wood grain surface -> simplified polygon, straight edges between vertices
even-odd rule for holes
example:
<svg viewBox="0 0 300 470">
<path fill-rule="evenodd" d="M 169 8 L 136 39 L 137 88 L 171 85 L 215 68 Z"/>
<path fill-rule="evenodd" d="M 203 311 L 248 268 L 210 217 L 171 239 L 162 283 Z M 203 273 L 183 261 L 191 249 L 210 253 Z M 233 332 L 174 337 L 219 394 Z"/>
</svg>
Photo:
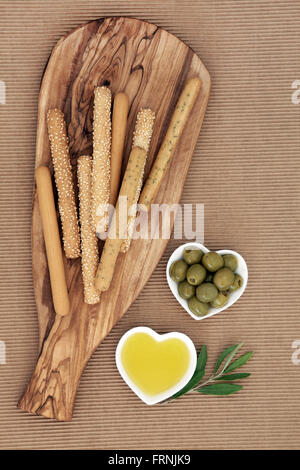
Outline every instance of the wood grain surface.
<svg viewBox="0 0 300 470">
<path fill-rule="evenodd" d="M 179 39 L 153 24 L 130 18 L 114 17 L 90 22 L 61 39 L 53 50 L 42 81 L 39 103 L 36 153 L 36 166 L 46 164 L 52 169 L 46 123 L 47 109 L 58 107 L 65 112 L 75 181 L 76 160 L 80 155 L 92 153 L 92 124 L 93 92 L 95 85 L 109 85 L 113 93 L 124 91 L 128 94 L 130 102 L 129 123 L 125 154 L 128 158 L 135 117 L 140 107 L 149 107 L 155 111 L 156 119 L 151 148 L 146 168 L 146 176 L 163 137 L 183 84 L 189 77 L 200 76 L 203 84 L 200 93 L 159 193 L 156 203 L 173 203 L 179 202 L 190 163 L 204 117 L 210 90 L 210 77 L 205 67 L 196 54 Z M 40 353 L 31 379 L 18 405 L 22 410 L 60 420 L 71 420 L 76 392 L 83 369 L 93 352 L 134 301 L 149 278 L 163 253 L 168 240 L 135 240 L 127 254 L 119 256 L 117 269 L 110 290 L 102 295 L 99 305 L 89 306 L 83 303 L 83 290 L 80 268 L 80 260 L 65 260 L 72 312 L 65 318 L 55 317 L 52 302 L 46 257 L 36 192 L 34 192 L 32 227 L 32 249 L 34 286 L 39 319 L 40 339 Z"/>
</svg>

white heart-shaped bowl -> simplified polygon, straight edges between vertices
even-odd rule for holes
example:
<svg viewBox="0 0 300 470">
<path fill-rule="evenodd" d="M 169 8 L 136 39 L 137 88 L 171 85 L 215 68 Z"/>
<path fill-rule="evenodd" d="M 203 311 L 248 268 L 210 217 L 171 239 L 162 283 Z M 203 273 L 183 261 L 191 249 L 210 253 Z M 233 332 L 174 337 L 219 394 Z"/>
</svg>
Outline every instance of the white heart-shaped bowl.
<svg viewBox="0 0 300 470">
<path fill-rule="evenodd" d="M 160 335 L 150 328 L 141 326 L 128 330 L 121 338 L 117 346 L 115 357 L 117 367 L 122 378 L 131 389 L 142 401 L 148 405 L 153 405 L 165 400 L 173 395 L 183 388 L 189 381 L 193 375 L 196 367 L 197 359 L 197 353 L 194 344 L 190 338 L 183 333 L 175 332 Z M 185 374 L 176 385 L 161 393 L 154 395 L 149 395 L 143 392 L 128 376 L 122 363 L 121 356 L 122 349 L 124 344 L 128 338 L 139 331 L 147 334 L 159 342 L 162 342 L 167 339 L 173 338 L 177 338 L 183 341 L 186 345 L 190 353 L 190 361 L 189 366 Z"/>
<path fill-rule="evenodd" d="M 228 254 L 232 254 L 236 256 L 238 260 L 238 266 L 236 273 L 241 275 L 243 278 L 243 284 L 241 288 L 234 292 L 230 293 L 228 302 L 223 308 L 215 308 L 211 307 L 208 314 L 202 317 L 197 316 L 189 310 L 187 301 L 181 298 L 178 292 L 178 285 L 170 276 L 169 271 L 172 263 L 180 259 L 183 259 L 183 253 L 185 249 L 201 249 L 205 253 L 210 251 L 203 245 L 194 241 L 193 243 L 187 243 L 177 248 L 171 255 L 167 264 L 166 273 L 168 283 L 171 290 L 176 299 L 189 314 L 193 318 L 196 320 L 203 320 L 215 315 L 227 309 L 235 303 L 242 295 L 246 288 L 248 280 L 248 272 L 247 265 L 243 257 L 238 253 L 234 251 L 225 249 L 216 251 L 221 255 Z"/>
</svg>

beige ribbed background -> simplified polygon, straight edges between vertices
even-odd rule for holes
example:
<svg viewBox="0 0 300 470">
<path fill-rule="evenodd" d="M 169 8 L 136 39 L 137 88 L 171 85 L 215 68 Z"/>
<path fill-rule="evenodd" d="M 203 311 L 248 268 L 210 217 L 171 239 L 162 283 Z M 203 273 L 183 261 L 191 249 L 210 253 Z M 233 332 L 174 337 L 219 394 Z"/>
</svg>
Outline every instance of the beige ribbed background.
<svg viewBox="0 0 300 470">
<path fill-rule="evenodd" d="M 0 449 L 165 449 L 231 449 L 300 448 L 300 366 L 291 364 L 292 342 L 300 337 L 299 209 L 300 185 L 300 107 L 291 103 L 291 83 L 300 77 L 300 3 L 296 1 L 215 1 L 211 0 L 117 1 L 85 0 L 6 1 L 0 0 L 0 77 L 7 85 L 7 105 L 0 105 L 1 203 L 0 261 L 1 265 L 1 287 L 0 339 L 7 345 L 7 365 L 0 365 Z M 138 299 L 91 359 L 81 381 L 72 423 L 59 423 L 23 413 L 16 409 L 16 404 L 32 372 L 38 349 L 38 329 L 31 274 L 30 231 L 37 104 L 40 80 L 51 49 L 61 36 L 82 23 L 102 16 L 127 15 L 151 21 L 175 34 L 193 48 L 207 66 L 212 78 L 212 91 L 204 123 L 186 183 L 182 203 L 205 203 L 205 242 L 209 248 L 231 248 L 244 254 L 249 266 L 249 283 L 243 298 L 228 311 L 205 321 L 195 322 L 180 307 L 168 289 L 164 274 L 167 257 L 180 242 L 171 240 L 162 260 Z M 245 350 L 254 349 L 255 356 L 244 369 L 254 374 L 245 383 L 244 391 L 233 397 L 188 396 L 165 406 L 146 407 L 124 384 L 115 367 L 114 353 L 117 342 L 123 332 L 139 324 L 150 326 L 161 332 L 179 330 L 190 335 L 197 345 L 207 343 L 210 367 L 223 347 L 241 340 L 246 342 Z"/>
</svg>

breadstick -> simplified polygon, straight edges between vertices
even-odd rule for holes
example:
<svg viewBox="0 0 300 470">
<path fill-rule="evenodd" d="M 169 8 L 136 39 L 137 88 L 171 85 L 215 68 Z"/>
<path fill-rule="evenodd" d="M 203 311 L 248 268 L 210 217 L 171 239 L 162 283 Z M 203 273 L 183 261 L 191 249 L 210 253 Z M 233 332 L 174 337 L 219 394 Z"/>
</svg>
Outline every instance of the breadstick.
<svg viewBox="0 0 300 470">
<path fill-rule="evenodd" d="M 147 108 L 144 108 L 139 111 L 137 115 L 134 133 L 133 138 L 133 147 L 139 147 L 144 149 L 148 154 L 152 134 L 155 117 L 155 113 L 151 109 Z"/>
<path fill-rule="evenodd" d="M 49 169 L 45 165 L 36 169 L 35 174 L 40 213 L 41 217 L 49 270 L 52 295 L 55 312 L 59 315 L 63 316 L 69 314 L 70 306 L 64 267 L 62 249 L 59 234 L 58 224 L 56 214 L 51 177 Z"/>
<path fill-rule="evenodd" d="M 112 279 L 118 255 L 121 247 L 123 234 L 119 226 L 120 202 L 121 197 L 126 199 L 127 203 L 127 210 L 131 207 L 136 196 L 137 188 L 139 186 L 145 163 L 146 157 L 146 151 L 138 147 L 134 147 L 131 152 L 120 190 L 115 212 L 111 225 L 108 238 L 106 239 L 96 276 L 95 286 L 101 292 L 109 289 Z"/>
<path fill-rule="evenodd" d="M 195 77 L 187 81 L 182 91 L 171 119 L 168 129 L 153 165 L 142 192 L 139 203 L 145 205 L 148 210 L 156 197 L 162 180 L 173 156 L 177 145 L 186 123 L 197 97 L 202 83 L 198 77 Z"/>
<path fill-rule="evenodd" d="M 80 240 L 78 220 L 75 199 L 72 174 L 66 129 L 63 112 L 57 109 L 50 109 L 47 116 L 48 132 L 50 141 L 52 157 L 54 169 L 55 180 L 58 193 L 58 200 L 59 210 L 62 226 L 64 249 L 67 258 L 76 258 L 80 256 Z"/>
<path fill-rule="evenodd" d="M 111 121 L 110 117 L 111 109 L 111 91 L 105 86 L 95 88 L 94 99 L 93 145 L 93 158 L 92 181 L 92 215 L 94 227 L 97 233 L 101 233 L 106 231 L 108 226 L 108 211 L 107 204 L 109 203 L 110 187 L 110 162 L 111 140 Z"/>
<path fill-rule="evenodd" d="M 81 156 L 78 160 L 78 184 L 79 190 L 80 212 L 81 237 L 82 267 L 82 273 L 84 289 L 84 301 L 88 304 L 94 304 L 99 302 L 100 296 L 94 285 L 97 268 L 99 262 L 97 236 L 92 223 L 91 216 L 91 182 L 92 160 L 90 156 Z"/>
<path fill-rule="evenodd" d="M 146 152 L 148 154 L 153 128 L 155 117 L 155 113 L 150 109 L 141 109 L 137 116 L 133 140 L 133 147 L 138 147 L 143 148 Z M 128 222 L 127 231 L 128 235 L 126 239 L 122 243 L 120 251 L 124 253 L 128 251 L 130 245 L 135 223 L 135 215 L 130 215 L 128 218 Z M 143 180 L 144 168 L 135 197 L 133 204 L 137 204 L 139 198 Z"/>
<path fill-rule="evenodd" d="M 114 98 L 112 122 L 112 132 L 111 155 L 111 164 L 110 169 L 111 173 L 110 178 L 111 178 L 110 185 L 110 204 L 114 206 L 116 202 L 120 184 L 120 178 L 125 138 L 127 123 L 127 119 L 129 107 L 129 101 L 128 96 L 124 93 L 117 93 Z"/>
</svg>

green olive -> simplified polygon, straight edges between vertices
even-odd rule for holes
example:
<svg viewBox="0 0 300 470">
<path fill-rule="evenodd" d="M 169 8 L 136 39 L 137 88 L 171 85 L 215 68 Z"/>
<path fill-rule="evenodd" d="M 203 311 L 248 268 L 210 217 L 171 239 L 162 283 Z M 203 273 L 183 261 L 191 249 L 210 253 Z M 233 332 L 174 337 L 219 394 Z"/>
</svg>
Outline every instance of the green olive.
<svg viewBox="0 0 300 470">
<path fill-rule="evenodd" d="M 215 285 L 211 283 L 205 282 L 198 286 L 196 290 L 196 296 L 199 301 L 204 302 L 212 302 L 218 295 L 218 290 Z"/>
<path fill-rule="evenodd" d="M 197 286 L 203 282 L 206 276 L 206 271 L 204 267 L 202 265 L 198 264 L 194 264 L 188 268 L 186 276 L 187 280 L 191 285 L 196 286 Z"/>
<path fill-rule="evenodd" d="M 192 297 L 188 302 L 189 310 L 190 308 L 191 312 L 198 316 L 205 316 L 208 312 L 210 307 L 208 303 L 204 303 L 199 301 L 196 297 Z"/>
<path fill-rule="evenodd" d="M 226 266 L 215 273 L 213 281 L 218 290 L 223 291 L 227 290 L 230 287 L 234 280 L 234 273 L 228 268 Z"/>
<path fill-rule="evenodd" d="M 176 282 L 180 282 L 185 280 L 188 267 L 187 263 L 183 260 L 182 259 L 177 261 L 176 261 L 171 265 L 170 272 L 170 277 Z"/>
<path fill-rule="evenodd" d="M 217 297 L 211 302 L 211 306 L 215 308 L 221 308 L 227 304 L 229 297 L 229 293 L 225 291 L 226 292 L 219 292 Z"/>
<path fill-rule="evenodd" d="M 241 288 L 243 284 L 243 278 L 239 274 L 235 274 L 235 276 L 233 282 L 228 289 L 231 292 L 233 292 Z"/>
<path fill-rule="evenodd" d="M 236 271 L 236 270 L 238 266 L 238 262 L 237 257 L 231 254 L 225 254 L 224 256 L 223 254 L 224 266 L 232 270 L 233 272 Z"/>
<path fill-rule="evenodd" d="M 197 264 L 195 263 L 200 263 L 203 253 L 201 250 L 191 249 L 185 249 L 183 255 L 184 260 L 190 265 Z"/>
<path fill-rule="evenodd" d="M 195 294 L 195 287 L 191 285 L 185 280 L 185 281 L 180 282 L 178 285 L 178 292 L 181 298 L 188 300 L 194 296 Z"/>
<path fill-rule="evenodd" d="M 219 253 L 213 252 L 209 252 L 205 254 L 204 255 L 202 259 L 202 263 L 208 271 L 213 272 L 215 272 L 224 266 L 224 261 L 222 257 Z"/>
</svg>

